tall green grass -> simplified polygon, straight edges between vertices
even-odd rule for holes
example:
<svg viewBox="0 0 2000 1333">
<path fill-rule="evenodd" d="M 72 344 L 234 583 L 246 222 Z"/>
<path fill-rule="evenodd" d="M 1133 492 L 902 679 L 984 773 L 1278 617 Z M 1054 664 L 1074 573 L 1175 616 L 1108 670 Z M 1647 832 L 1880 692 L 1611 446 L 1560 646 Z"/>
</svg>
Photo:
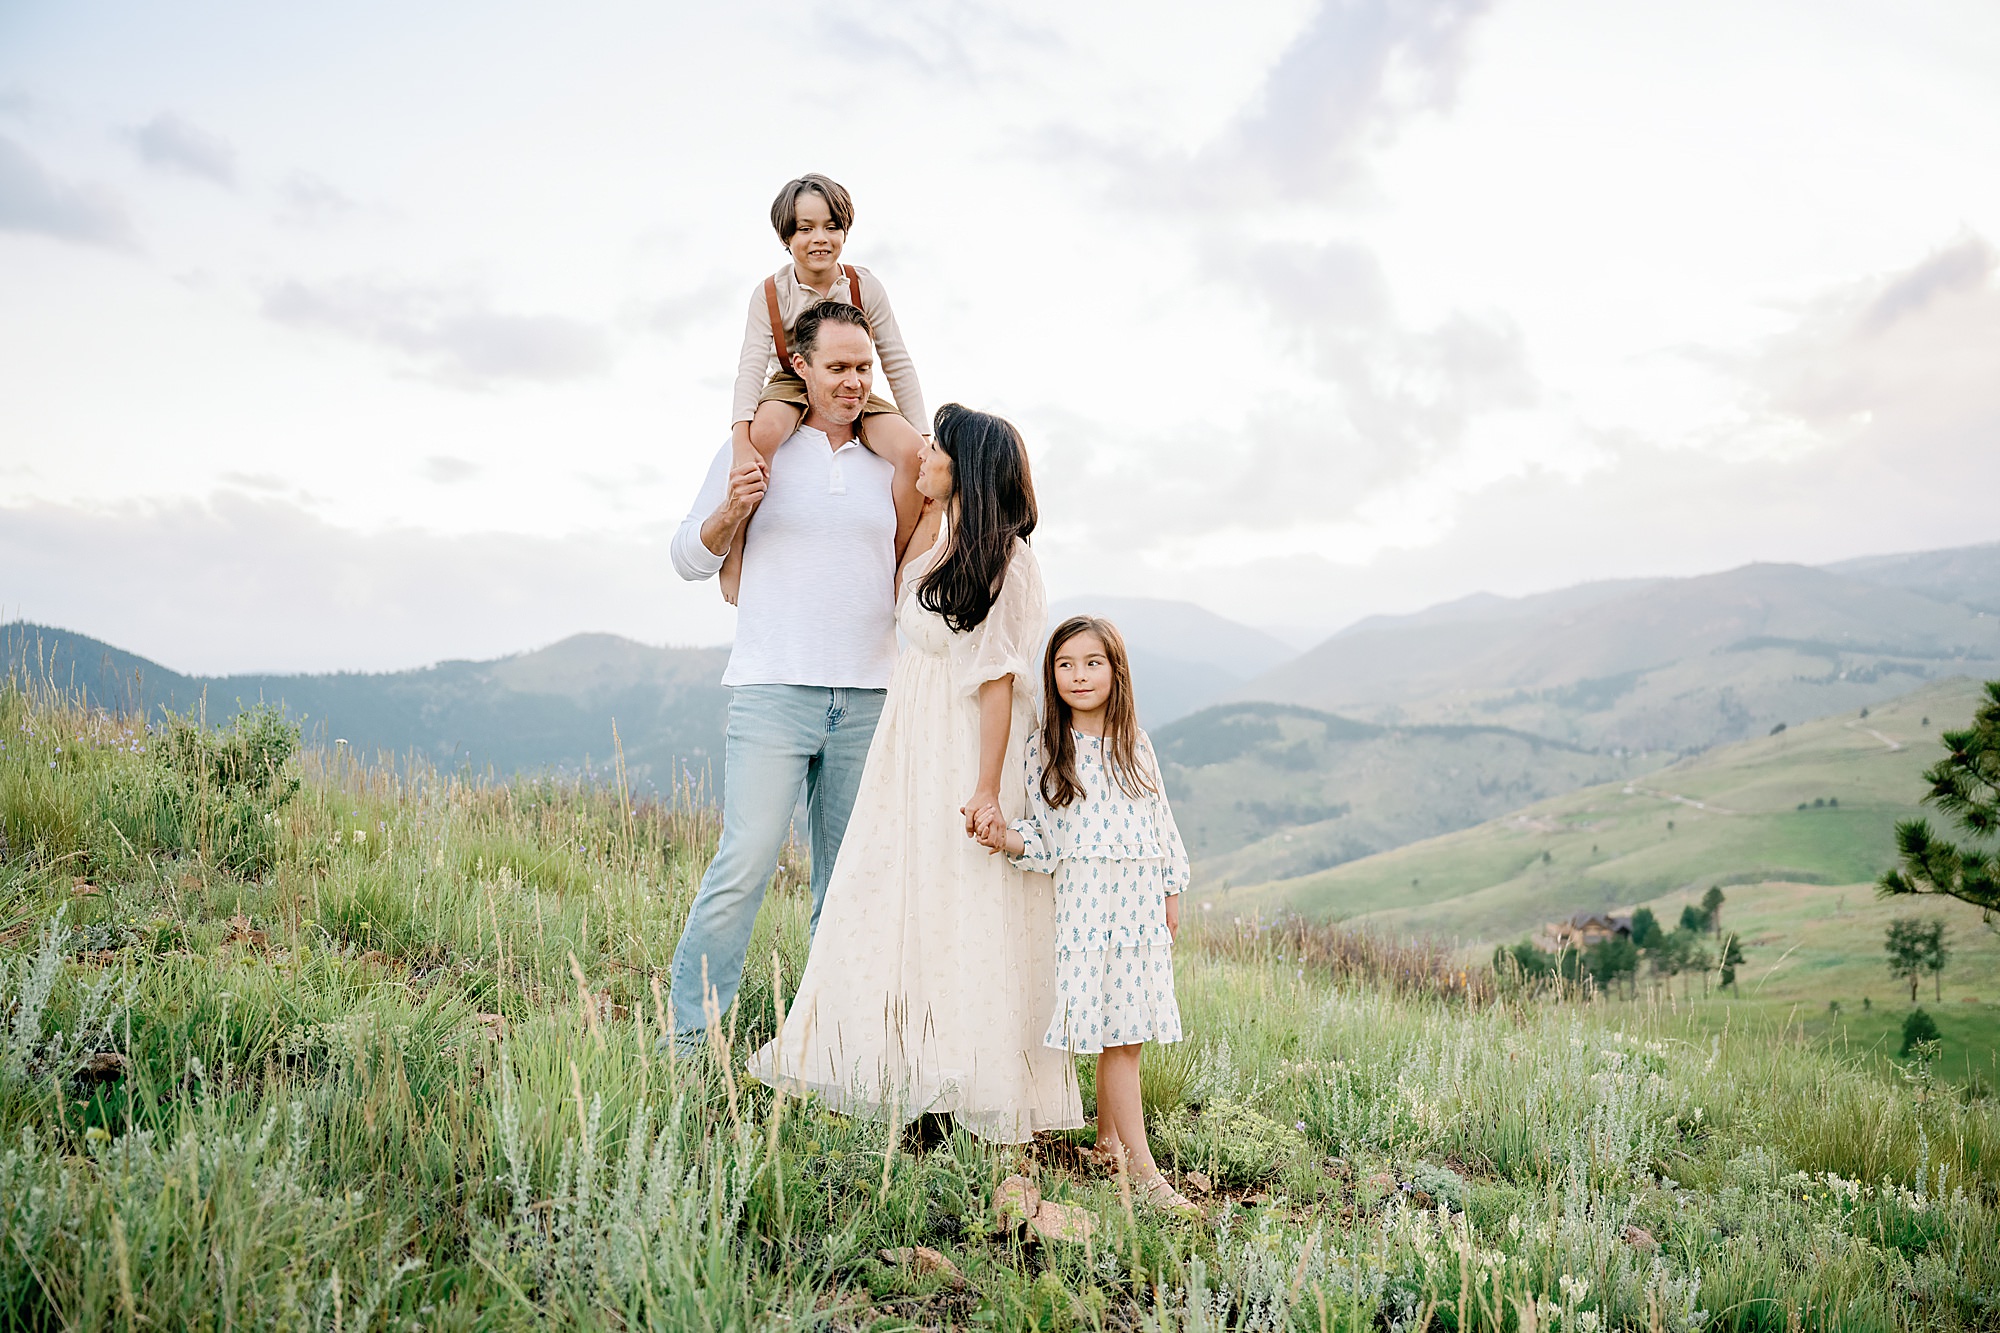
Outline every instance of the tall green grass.
<svg viewBox="0 0 2000 1333">
<path fill-rule="evenodd" d="M 705 807 L 634 801 L 620 783 L 489 782 L 307 751 L 270 715 L 213 734 L 188 721 L 146 728 L 11 688 L 0 703 L 0 1325 L 11 1328 L 917 1328 L 1069 1329 L 1982 1328 L 2000 1324 L 2000 1122 L 1993 1104 L 1831 1053 L 1782 1022 L 1716 1031 L 1690 1009 L 1505 996 L 1418 949 L 1285 931 L 1190 934 L 1177 965 L 1188 1042 L 1147 1051 L 1148 1109 L 1160 1157 L 1190 1190 L 1209 1177 L 1205 1223 L 1134 1209 L 1060 1137 L 1022 1148 L 919 1139 L 772 1093 L 741 1075 L 744 1054 L 766 1039 L 807 947 L 802 867 L 787 863 L 760 919 L 742 997 L 698 1059 L 663 1051 L 664 970 L 717 830 Z M 992 1191 L 1019 1170 L 1098 1219 L 1088 1243 L 1047 1245 L 997 1227 Z M 917 1244 L 949 1255 L 963 1281 L 892 1261 Z"/>
</svg>

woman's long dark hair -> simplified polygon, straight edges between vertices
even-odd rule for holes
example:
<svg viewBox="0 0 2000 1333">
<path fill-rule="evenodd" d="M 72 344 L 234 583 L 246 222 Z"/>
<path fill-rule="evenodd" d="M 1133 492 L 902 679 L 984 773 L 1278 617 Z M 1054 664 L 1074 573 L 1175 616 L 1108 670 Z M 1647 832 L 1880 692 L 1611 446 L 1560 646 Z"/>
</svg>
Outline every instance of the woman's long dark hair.
<svg viewBox="0 0 2000 1333">
<path fill-rule="evenodd" d="M 1000 417 L 952 403 L 939 408 L 934 419 L 934 445 L 951 458 L 956 510 L 948 527 L 945 550 L 919 582 L 919 604 L 942 617 L 955 632 L 965 633 L 983 623 L 997 599 L 1016 538 L 1028 538 L 1037 524 L 1037 507 L 1025 448 L 1017 429 Z"/>
<path fill-rule="evenodd" d="M 1086 632 L 1096 635 L 1103 645 L 1112 676 L 1100 747 L 1105 769 L 1117 786 L 1133 799 L 1158 791 L 1146 766 L 1140 760 L 1137 747 L 1139 732 L 1127 650 L 1121 634 L 1110 621 L 1082 614 L 1065 619 L 1051 635 L 1044 655 L 1041 795 L 1052 808 L 1063 809 L 1086 794 L 1076 770 L 1076 744 L 1072 729 L 1073 711 L 1058 690 L 1056 661 L 1067 642 Z"/>
</svg>

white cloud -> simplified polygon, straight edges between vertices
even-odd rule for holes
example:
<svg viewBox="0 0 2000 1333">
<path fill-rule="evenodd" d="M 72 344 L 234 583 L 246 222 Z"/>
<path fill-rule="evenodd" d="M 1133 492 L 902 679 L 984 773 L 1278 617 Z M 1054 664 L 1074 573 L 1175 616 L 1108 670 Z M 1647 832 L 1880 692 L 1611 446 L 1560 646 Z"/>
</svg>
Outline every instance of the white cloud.
<svg viewBox="0 0 2000 1333">
<path fill-rule="evenodd" d="M 480 297 L 464 292 L 354 280 L 317 286 L 293 279 L 272 288 L 264 299 L 264 313 L 276 322 L 303 329 L 328 331 L 401 352 L 442 380 L 474 388 L 508 380 L 555 382 L 600 375 L 610 366 L 611 354 L 607 336 L 596 327 L 563 316 L 515 314 L 493 310 Z"/>
<path fill-rule="evenodd" d="M 235 149 L 226 140 L 202 129 L 177 113 L 166 110 L 131 131 L 130 139 L 141 160 L 150 166 L 195 177 L 232 189 L 236 181 Z"/>
<path fill-rule="evenodd" d="M 135 245 L 134 233 L 122 201 L 101 186 L 70 184 L 50 173 L 28 150 L 11 138 L 0 136 L 0 229 L 42 234 L 60 239 L 88 244 L 125 248 Z"/>
<path fill-rule="evenodd" d="M 1619 572 L 1676 572 L 2000 536 L 1980 495 L 1992 250 L 2000 223 L 2000 10 L 1919 0 L 1903 14 L 1785 0 L 1745 8 L 1711 0 L 1646 11 L 1579 0 L 1278 0 L 1248 8 L 1117 0 L 1054 11 L 1031 0 L 859 1 L 835 17 L 670 5 L 620 15 L 481 9 L 461 0 L 388 19 L 276 7 L 172 25 L 125 0 L 115 23 L 58 17 L 0 48 L 0 88 L 61 89 L 0 152 L 0 504 L 22 513 L 125 513 L 167 549 L 210 529 L 163 515 L 224 512 L 211 487 L 291 500 L 340 551 L 437 532 L 602 533 L 637 560 L 686 501 L 724 428 L 745 297 L 779 258 L 763 214 L 778 181 L 824 169 L 854 188 L 862 217 L 848 254 L 888 284 L 932 404 L 956 399 L 1012 415 L 1034 449 L 1050 575 L 1067 592 L 1182 593 L 1255 620 L 1326 622 L 1491 587 L 1518 592 Z M 135 159 L 122 132 L 168 106 L 200 111 L 212 169 L 243 189 L 188 189 Z M 146 254 L 106 263 L 106 242 L 131 246 L 131 215 L 144 217 Z M 252 162 L 312 166 L 254 190 Z M 379 623 L 426 645 L 443 639 L 392 615 Z M 205 615 L 250 618 L 247 601 L 211 600 Z M 246 519 L 240 540 L 285 542 Z M 800 75 L 745 81 L 751 65 Z"/>
<path fill-rule="evenodd" d="M 357 204 L 333 185 L 310 173 L 298 172 L 287 178 L 280 190 L 282 205 L 280 216 L 285 223 L 300 226 L 325 226 L 341 220 L 356 212 Z"/>
</svg>

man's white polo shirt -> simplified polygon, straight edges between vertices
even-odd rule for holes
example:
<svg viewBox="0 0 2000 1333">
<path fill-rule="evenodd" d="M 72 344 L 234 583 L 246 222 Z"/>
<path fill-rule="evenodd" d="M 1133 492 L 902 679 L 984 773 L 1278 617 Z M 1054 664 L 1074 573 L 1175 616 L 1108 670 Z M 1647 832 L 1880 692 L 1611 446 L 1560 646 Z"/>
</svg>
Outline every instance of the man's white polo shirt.
<svg viewBox="0 0 2000 1333">
<path fill-rule="evenodd" d="M 833 450 L 824 432 L 803 426 L 774 452 L 768 490 L 749 528 L 738 600 L 737 631 L 723 685 L 784 684 L 855 688 L 887 688 L 895 659 L 893 588 L 896 517 L 892 492 L 893 466 L 854 441 Z M 670 544 L 673 567 L 686 580 L 714 577 L 725 560 L 702 544 L 700 528 L 725 497 L 731 451 L 726 444 L 716 455 L 702 487 Z"/>
</svg>

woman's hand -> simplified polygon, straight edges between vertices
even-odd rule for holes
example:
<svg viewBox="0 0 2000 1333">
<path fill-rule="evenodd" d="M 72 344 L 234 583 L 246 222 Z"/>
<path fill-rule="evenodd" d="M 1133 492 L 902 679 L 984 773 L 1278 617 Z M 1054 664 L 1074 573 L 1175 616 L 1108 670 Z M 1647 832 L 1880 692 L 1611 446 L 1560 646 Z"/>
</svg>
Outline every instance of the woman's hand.
<svg viewBox="0 0 2000 1333">
<path fill-rule="evenodd" d="M 982 823 L 988 820 L 1004 823 L 1001 818 L 997 789 L 981 788 L 975 791 L 966 804 L 961 807 L 961 814 L 966 818 L 966 834 L 976 839 L 980 837 Z"/>
<path fill-rule="evenodd" d="M 1179 924 L 1181 894 L 1166 895 L 1164 902 L 1165 924 L 1172 942 L 1176 940 Z"/>
<path fill-rule="evenodd" d="M 974 837 L 993 854 L 1016 854 L 1014 843 L 1016 838 L 997 809 L 990 809 L 979 821 Z"/>
</svg>

